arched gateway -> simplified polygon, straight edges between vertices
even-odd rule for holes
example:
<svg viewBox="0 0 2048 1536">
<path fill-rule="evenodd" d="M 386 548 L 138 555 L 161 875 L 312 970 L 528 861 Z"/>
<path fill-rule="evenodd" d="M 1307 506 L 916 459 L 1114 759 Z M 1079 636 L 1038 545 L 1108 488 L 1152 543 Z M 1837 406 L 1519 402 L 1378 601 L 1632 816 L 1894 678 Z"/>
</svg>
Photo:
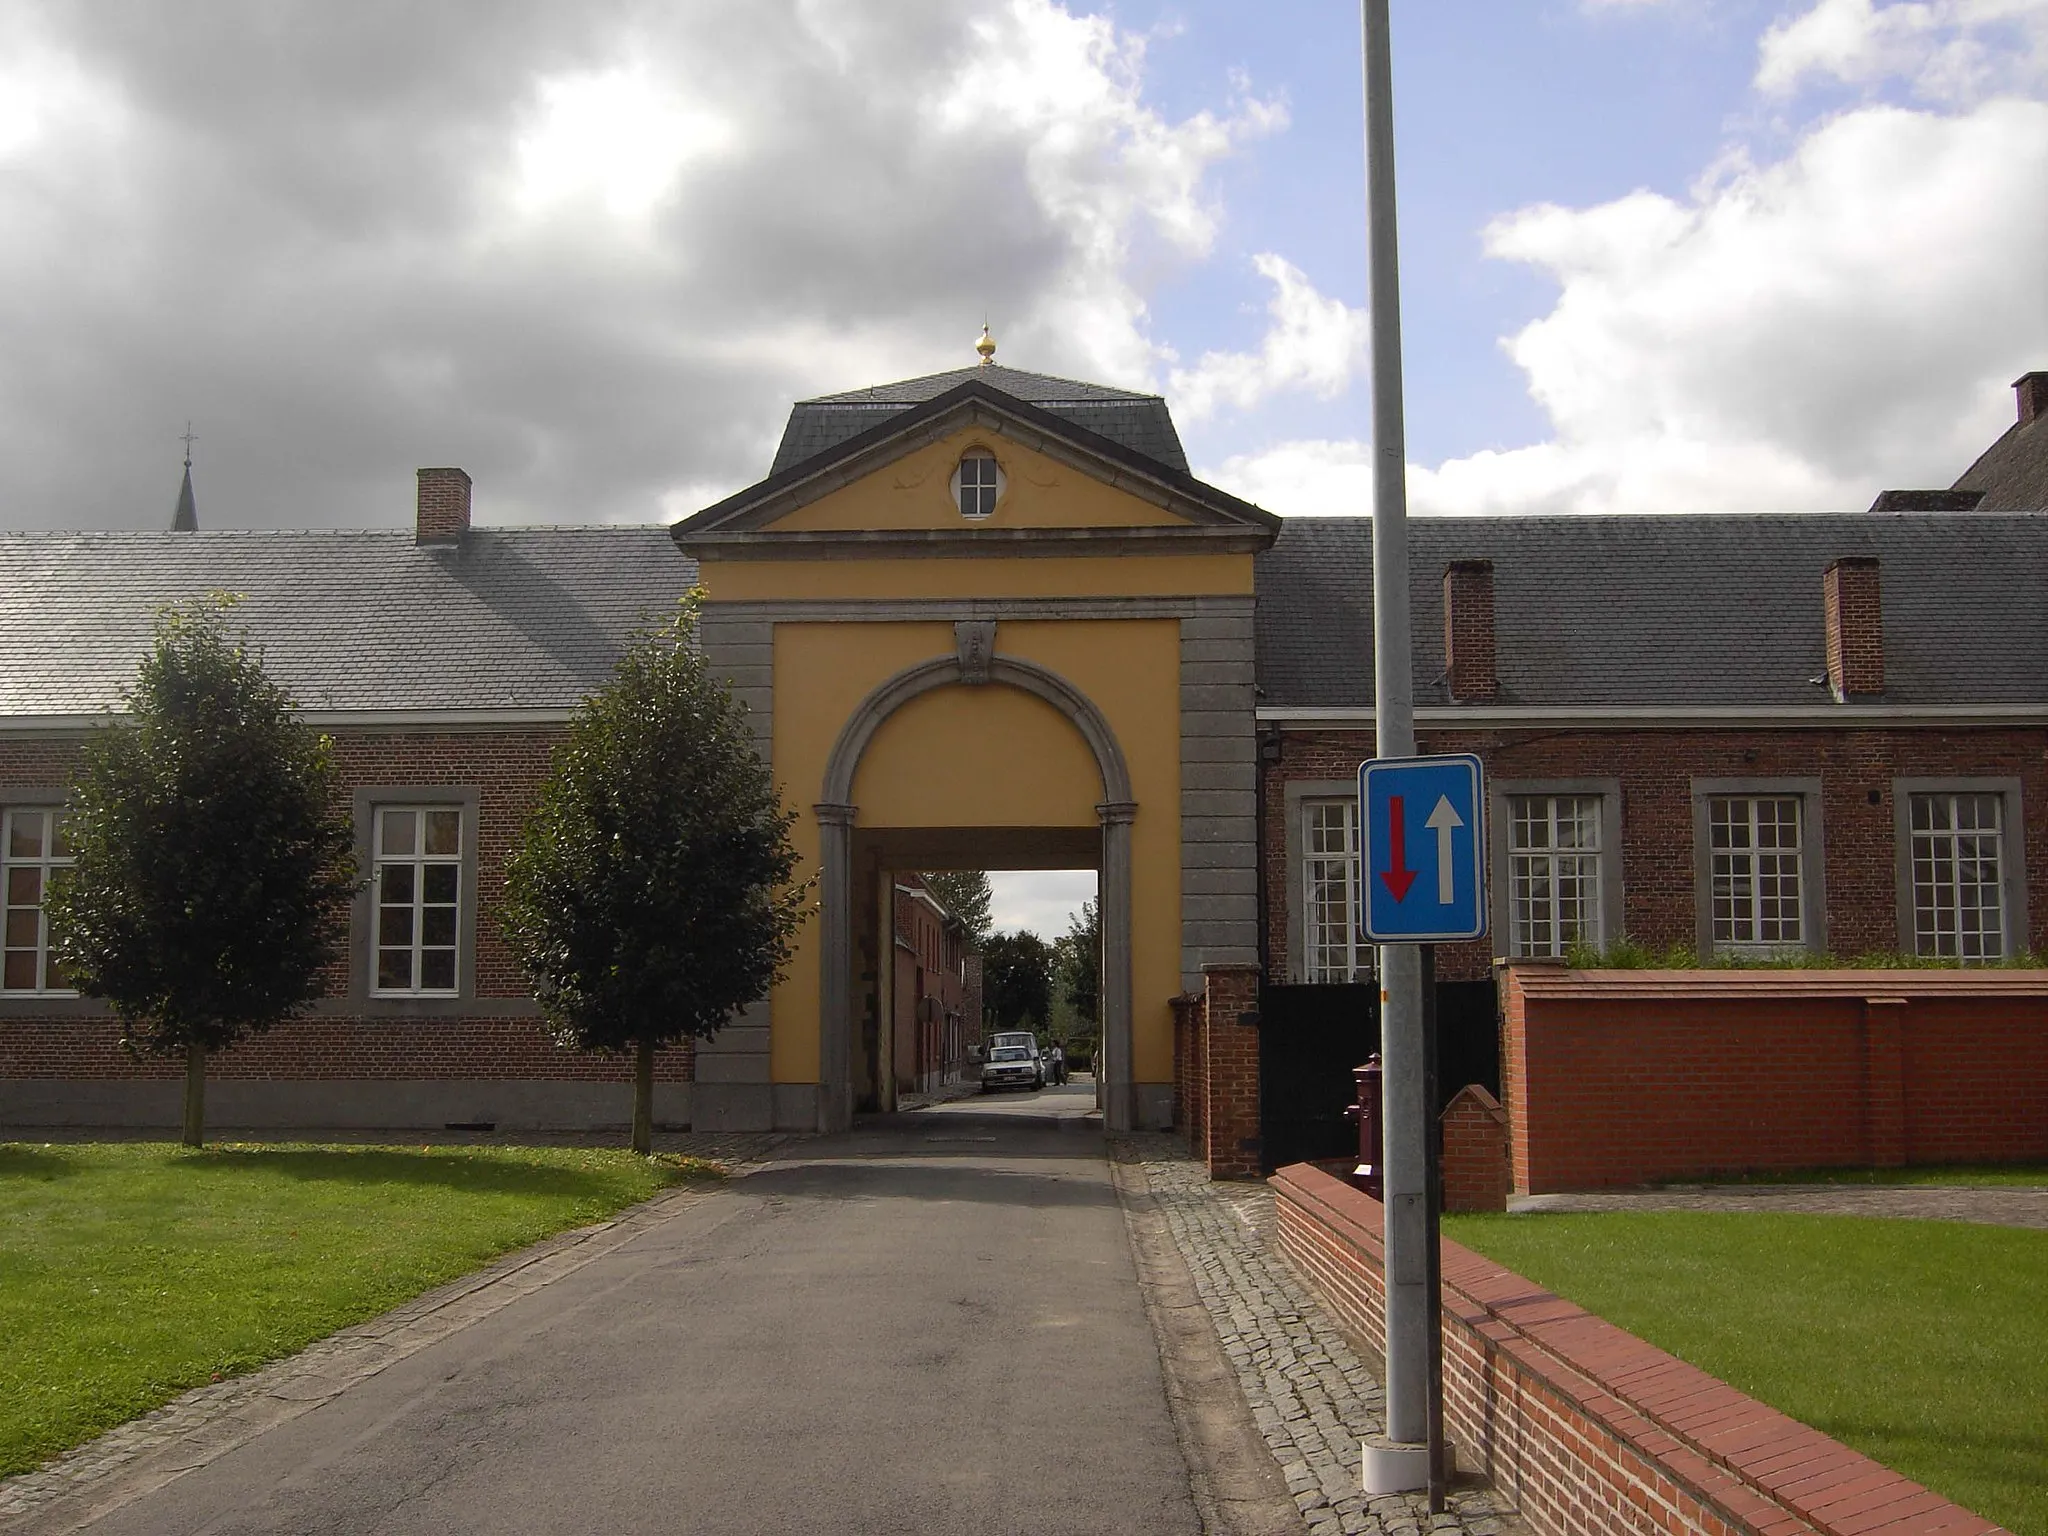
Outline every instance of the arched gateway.
<svg viewBox="0 0 2048 1536">
<path fill-rule="evenodd" d="M 878 1069 L 863 1040 L 879 1007 L 881 884 L 893 869 L 1091 867 L 1099 871 L 1103 924 L 1104 1114 L 1111 1129 L 1162 1127 L 1172 1120 L 1173 997 L 1200 987 L 1203 966 L 1257 960 L 1252 556 L 1273 541 L 1276 519 L 1191 477 L 1163 400 L 984 364 L 979 367 L 797 404 L 769 478 L 678 525 L 677 543 L 701 563 L 704 646 L 753 711 L 757 742 L 799 820 L 794 837 L 807 865 L 822 870 L 818 921 L 804 931 L 785 983 L 699 1054 L 693 1119 L 699 1128 L 842 1128 Z"/>
</svg>

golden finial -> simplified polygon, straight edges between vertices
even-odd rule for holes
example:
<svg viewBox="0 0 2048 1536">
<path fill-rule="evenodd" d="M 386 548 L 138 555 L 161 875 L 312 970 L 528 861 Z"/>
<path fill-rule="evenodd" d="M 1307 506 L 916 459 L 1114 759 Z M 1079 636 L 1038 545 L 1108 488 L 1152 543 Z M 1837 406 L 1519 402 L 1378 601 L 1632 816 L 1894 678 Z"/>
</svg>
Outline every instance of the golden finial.
<svg viewBox="0 0 2048 1536">
<path fill-rule="evenodd" d="M 991 334 L 989 325 L 985 322 L 980 340 L 976 343 L 975 350 L 979 355 L 983 366 L 993 365 L 996 348 L 996 343 Z"/>
</svg>

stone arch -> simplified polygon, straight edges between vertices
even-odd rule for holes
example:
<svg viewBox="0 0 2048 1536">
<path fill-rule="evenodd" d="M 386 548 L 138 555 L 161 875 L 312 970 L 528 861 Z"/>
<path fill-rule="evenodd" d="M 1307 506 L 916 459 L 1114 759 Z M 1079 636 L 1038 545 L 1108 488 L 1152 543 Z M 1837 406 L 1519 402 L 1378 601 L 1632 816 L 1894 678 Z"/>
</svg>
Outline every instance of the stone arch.
<svg viewBox="0 0 2048 1536">
<path fill-rule="evenodd" d="M 820 1130 L 843 1130 L 852 1119 L 853 944 L 852 842 L 858 808 L 850 800 L 860 760 L 882 724 L 915 698 L 943 687 L 999 685 L 1019 689 L 1053 706 L 1073 725 L 1091 749 L 1102 778 L 1104 798 L 1096 807 L 1102 834 L 1100 893 L 1103 940 L 1101 991 L 1105 1127 L 1114 1132 L 1133 1127 L 1134 1100 L 1131 1046 L 1131 828 L 1136 812 L 1126 758 L 1105 715 L 1083 692 L 1049 669 L 1027 660 L 993 654 L 993 623 L 965 622 L 956 625 L 957 652 L 906 667 L 874 689 L 845 721 L 830 755 L 816 812 L 821 840 Z"/>
</svg>

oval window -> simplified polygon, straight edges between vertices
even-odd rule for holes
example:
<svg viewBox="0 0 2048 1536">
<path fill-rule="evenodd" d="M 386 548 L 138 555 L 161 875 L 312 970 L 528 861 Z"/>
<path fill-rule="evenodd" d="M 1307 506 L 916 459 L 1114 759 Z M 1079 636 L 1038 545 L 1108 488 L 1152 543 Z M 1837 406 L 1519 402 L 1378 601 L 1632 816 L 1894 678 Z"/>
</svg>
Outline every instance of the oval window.
<svg viewBox="0 0 2048 1536">
<path fill-rule="evenodd" d="M 985 519 L 993 513 L 1003 485 L 1003 477 L 994 455 L 983 449 L 972 449 L 963 455 L 953 477 L 954 496 L 960 513 L 970 519 Z"/>
</svg>

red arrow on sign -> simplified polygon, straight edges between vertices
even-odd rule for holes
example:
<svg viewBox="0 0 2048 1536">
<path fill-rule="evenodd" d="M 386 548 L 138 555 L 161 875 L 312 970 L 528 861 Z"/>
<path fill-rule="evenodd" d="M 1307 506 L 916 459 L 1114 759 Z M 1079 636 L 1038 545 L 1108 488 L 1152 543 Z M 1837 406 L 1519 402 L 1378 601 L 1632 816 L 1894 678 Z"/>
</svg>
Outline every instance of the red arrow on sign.
<svg viewBox="0 0 2048 1536">
<path fill-rule="evenodd" d="M 1391 847 L 1391 867 L 1378 873 L 1397 903 L 1403 901 L 1417 875 L 1405 866 L 1405 814 L 1404 797 L 1391 795 L 1388 800 L 1389 836 Z"/>
</svg>

